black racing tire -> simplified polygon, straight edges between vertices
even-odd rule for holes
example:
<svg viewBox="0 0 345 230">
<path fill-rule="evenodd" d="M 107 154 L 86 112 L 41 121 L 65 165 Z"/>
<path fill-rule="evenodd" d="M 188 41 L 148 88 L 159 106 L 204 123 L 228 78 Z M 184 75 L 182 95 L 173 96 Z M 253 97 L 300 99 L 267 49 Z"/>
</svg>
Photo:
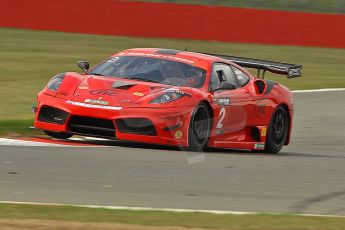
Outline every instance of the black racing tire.
<svg viewBox="0 0 345 230">
<path fill-rule="evenodd" d="M 288 113 L 284 107 L 283 106 L 279 106 L 274 113 L 271 119 L 267 132 L 267 134 L 265 146 L 265 152 L 274 154 L 279 153 L 282 148 L 285 144 L 288 136 L 289 126 L 289 120 Z"/>
<path fill-rule="evenodd" d="M 44 133 L 51 137 L 58 139 L 67 139 L 72 137 L 73 135 L 74 134 L 63 132 L 58 132 L 48 131 L 44 131 Z"/>
<path fill-rule="evenodd" d="M 210 112 L 206 104 L 202 103 L 201 102 L 194 110 L 192 114 L 189 126 L 188 139 L 189 146 L 187 150 L 197 152 L 203 151 L 205 147 L 207 147 L 208 140 L 210 135 L 211 123 L 211 117 Z"/>
</svg>

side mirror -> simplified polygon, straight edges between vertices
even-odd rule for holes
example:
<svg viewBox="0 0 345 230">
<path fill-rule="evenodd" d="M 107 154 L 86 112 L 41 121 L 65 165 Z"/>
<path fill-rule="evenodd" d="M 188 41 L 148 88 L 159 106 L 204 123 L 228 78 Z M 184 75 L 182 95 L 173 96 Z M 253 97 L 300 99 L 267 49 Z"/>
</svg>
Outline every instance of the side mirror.
<svg viewBox="0 0 345 230">
<path fill-rule="evenodd" d="M 86 74 L 89 74 L 88 69 L 89 71 L 89 62 L 87 61 L 78 61 L 77 64 L 77 66 L 83 70 Z"/>
<path fill-rule="evenodd" d="M 257 80 L 254 82 L 256 93 L 259 94 L 264 94 L 266 90 L 266 83 L 262 80 Z"/>
<path fill-rule="evenodd" d="M 214 90 L 214 91 L 227 90 L 233 90 L 237 88 L 237 86 L 235 84 L 226 82 L 223 82 L 220 87 Z"/>
</svg>

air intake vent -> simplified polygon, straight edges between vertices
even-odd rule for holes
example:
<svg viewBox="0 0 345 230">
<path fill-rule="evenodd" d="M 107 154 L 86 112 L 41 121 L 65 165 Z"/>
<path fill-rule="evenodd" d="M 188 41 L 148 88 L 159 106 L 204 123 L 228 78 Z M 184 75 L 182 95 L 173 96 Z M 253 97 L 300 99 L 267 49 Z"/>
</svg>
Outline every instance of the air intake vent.
<svg viewBox="0 0 345 230">
<path fill-rule="evenodd" d="M 258 128 L 256 127 L 252 127 L 251 132 L 252 139 L 256 141 L 260 141 L 260 132 Z"/>
<path fill-rule="evenodd" d="M 112 120 L 110 120 L 95 118 L 79 116 L 72 116 L 69 122 L 68 127 L 69 131 L 80 134 L 85 135 L 102 137 L 111 138 L 115 138 L 116 136 L 116 132 L 114 124 Z"/>
<path fill-rule="evenodd" d="M 118 131 L 123 133 L 127 133 L 140 135 L 155 136 L 157 135 L 156 131 L 151 121 L 147 119 L 143 118 L 130 118 L 128 119 L 118 119 L 115 121 Z"/>
<path fill-rule="evenodd" d="M 42 108 L 40 110 L 38 120 L 44 122 L 62 125 L 65 123 L 68 117 L 69 113 L 68 113 L 64 111 L 53 107 L 47 106 L 42 106 Z"/>
</svg>

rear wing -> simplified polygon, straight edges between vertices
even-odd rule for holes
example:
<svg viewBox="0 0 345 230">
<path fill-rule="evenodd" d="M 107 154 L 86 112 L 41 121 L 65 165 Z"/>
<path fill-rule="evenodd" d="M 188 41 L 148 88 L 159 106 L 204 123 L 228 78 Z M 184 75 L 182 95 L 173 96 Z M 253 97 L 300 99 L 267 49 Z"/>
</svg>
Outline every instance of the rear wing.
<svg viewBox="0 0 345 230">
<path fill-rule="evenodd" d="M 276 74 L 285 75 L 289 78 L 294 78 L 301 77 L 302 75 L 302 65 L 294 64 L 290 64 L 281 62 L 271 61 L 256 59 L 241 57 L 231 56 L 219 54 L 202 53 L 204 54 L 218 57 L 224 59 L 228 60 L 242 67 L 247 68 L 257 69 L 258 71 L 258 77 L 264 78 L 265 72 L 268 71 Z"/>
</svg>

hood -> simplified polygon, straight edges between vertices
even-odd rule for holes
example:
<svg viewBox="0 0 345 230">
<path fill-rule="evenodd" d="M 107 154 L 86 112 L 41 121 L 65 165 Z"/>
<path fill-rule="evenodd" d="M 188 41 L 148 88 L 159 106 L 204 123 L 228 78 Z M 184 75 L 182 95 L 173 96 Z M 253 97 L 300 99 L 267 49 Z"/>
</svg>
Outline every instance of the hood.
<svg viewBox="0 0 345 230">
<path fill-rule="evenodd" d="M 209 96 L 207 92 L 201 89 L 186 87 L 180 87 L 156 83 L 110 77 L 87 75 L 69 72 L 70 73 L 66 73 L 63 81 L 57 92 L 51 90 L 46 86 L 42 93 L 63 99 L 67 101 L 71 101 L 101 105 L 120 107 L 158 107 L 162 108 L 181 107 L 193 107 L 203 99 Z M 183 94 L 184 96 L 177 100 L 166 103 L 150 103 L 155 99 L 159 98 L 165 93 L 169 93 L 176 92 L 179 94 Z"/>
<path fill-rule="evenodd" d="M 99 76 L 85 76 L 80 83 L 76 88 L 73 95 L 73 101 L 104 105 L 114 106 L 131 107 L 140 106 L 148 100 L 152 98 L 152 96 L 165 89 L 169 88 L 169 86 L 162 85 L 154 83 L 150 83 L 132 80 L 111 78 L 106 78 Z"/>
</svg>

